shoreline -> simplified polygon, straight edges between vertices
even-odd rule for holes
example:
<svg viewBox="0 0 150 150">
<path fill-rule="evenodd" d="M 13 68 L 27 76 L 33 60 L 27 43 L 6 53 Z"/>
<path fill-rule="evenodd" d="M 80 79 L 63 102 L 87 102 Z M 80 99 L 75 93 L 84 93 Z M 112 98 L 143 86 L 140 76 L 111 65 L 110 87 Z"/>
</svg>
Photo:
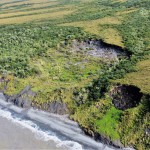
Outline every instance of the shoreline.
<svg viewBox="0 0 150 150">
<path fill-rule="evenodd" d="M 78 123 L 73 121 L 69 119 L 68 115 L 62 115 L 54 114 L 40 110 L 36 110 L 32 108 L 27 109 L 18 107 L 11 103 L 6 102 L 6 98 L 4 101 L 0 101 L 0 105 L 2 105 L 9 110 L 10 110 L 18 114 L 19 114 L 28 120 L 31 120 L 37 124 L 39 124 L 43 126 L 42 124 L 44 123 L 44 129 L 49 128 L 50 126 L 50 130 L 54 132 L 54 131 L 58 133 L 59 137 L 61 134 L 61 137 L 65 136 L 67 138 L 71 139 L 71 141 L 75 141 L 82 144 L 83 146 L 85 143 L 85 148 L 86 147 L 90 146 L 89 145 L 95 149 L 96 149 L 97 146 L 103 149 L 107 148 L 114 149 L 118 149 L 120 148 L 111 145 L 111 142 L 110 144 L 106 143 L 102 144 L 101 142 L 103 142 L 98 140 L 97 141 L 91 136 L 87 134 L 82 130 L 84 129 L 79 128 Z M 77 135 L 74 137 L 78 137 L 78 139 L 77 139 L 71 136 L 75 134 Z M 0 98 L 2 98 L 2 94 L 1 96 Z M 62 127 L 67 126 L 64 128 Z M 62 128 L 62 129 L 60 128 L 61 126 Z M 88 143 L 90 144 L 86 145 Z M 102 148 L 103 147 L 105 148 Z"/>
<path fill-rule="evenodd" d="M 5 85 L 1 91 L 5 96 L 7 102 L 10 102 L 17 106 L 21 108 L 27 108 L 27 109 L 31 108 L 41 110 L 50 113 L 57 113 L 62 115 L 68 113 L 69 111 L 67 107 L 67 104 L 63 102 L 63 101 L 60 97 L 59 101 L 55 101 L 49 104 L 43 104 L 43 106 L 45 105 L 48 109 L 49 110 L 45 110 L 41 107 L 43 109 L 39 109 L 39 106 L 37 106 L 35 101 L 34 100 L 37 94 L 36 92 L 32 91 L 30 85 L 27 85 L 22 91 L 18 93 L 13 95 L 9 95 L 5 93 L 6 88 L 7 90 L 7 85 L 9 81 L 10 80 L 5 80 L 5 78 L 1 78 L 0 81 L 0 83 L 4 83 L 4 85 Z M 123 147 L 120 141 L 112 141 L 108 138 L 105 137 L 105 136 L 98 133 L 94 133 L 94 136 L 87 133 L 84 128 L 80 128 L 84 134 L 92 138 L 96 141 L 99 141 L 103 143 L 108 145 L 113 146 L 116 148 L 123 148 Z M 102 47 L 107 48 L 113 48 L 121 52 L 125 52 L 127 53 L 129 58 L 130 54 L 128 51 L 119 46 L 114 45 L 106 43 L 103 40 L 99 39 L 101 40 L 94 39 L 96 40 L 89 39 L 88 42 L 92 41 L 96 41 L 100 43 Z M 69 115 L 69 113 L 66 117 L 70 120 Z"/>
<path fill-rule="evenodd" d="M 0 141 L 0 149 L 7 150 L 13 149 L 13 150 L 17 149 L 21 150 L 26 149 L 32 150 L 37 149 L 49 149 L 54 150 L 52 149 L 59 150 L 68 150 L 70 149 L 66 147 L 64 148 L 63 146 L 57 147 L 57 144 L 52 140 L 47 141 L 39 137 L 38 134 L 33 131 L 29 128 L 25 127 L 18 123 L 11 120 L 5 117 L 0 116 L 1 123 L 0 126 L 0 134 L 1 132 Z M 15 121 L 15 117 L 14 120 Z"/>
<path fill-rule="evenodd" d="M 40 135 L 51 139 L 52 138 L 56 138 L 56 143 L 57 141 L 59 146 L 60 145 L 66 144 L 69 146 L 78 147 L 78 150 L 81 149 L 81 144 L 83 147 L 83 149 L 100 149 L 104 150 L 111 149 L 113 150 L 114 149 L 109 146 L 105 145 L 99 142 L 97 142 L 93 139 L 85 135 L 80 128 L 79 128 L 77 123 L 75 122 L 58 115 L 54 115 L 40 110 L 35 110 L 31 108 L 26 113 L 23 109 L 13 105 L 9 104 L 5 101 L 0 100 L 0 105 L 2 105 L 9 110 L 14 114 L 13 112 L 15 112 L 15 114 L 19 114 L 16 116 L 20 116 L 24 118 L 23 120 L 20 120 L 19 124 L 27 126 L 30 130 L 32 126 L 32 133 L 34 130 L 34 132 L 38 130 L 39 134 Z M 52 132 L 52 136 L 54 133 L 54 137 L 49 135 L 47 135 L 48 130 L 50 132 Z M 29 120 L 33 122 L 33 125 L 27 124 L 26 124 L 28 121 Z M 14 117 L 13 121 L 17 121 L 15 119 Z M 52 115 L 52 119 L 51 117 Z M 37 129 L 36 127 L 37 125 Z"/>
</svg>

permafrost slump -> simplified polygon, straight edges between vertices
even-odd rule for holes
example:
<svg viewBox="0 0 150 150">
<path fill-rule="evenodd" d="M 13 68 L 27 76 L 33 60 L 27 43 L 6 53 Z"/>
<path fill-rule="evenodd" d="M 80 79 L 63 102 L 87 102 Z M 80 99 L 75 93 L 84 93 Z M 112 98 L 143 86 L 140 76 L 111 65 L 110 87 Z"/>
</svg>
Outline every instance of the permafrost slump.
<svg viewBox="0 0 150 150">
<path fill-rule="evenodd" d="M 110 92 L 110 96 L 112 100 L 112 102 L 114 105 L 116 109 L 123 110 L 124 112 L 124 110 L 132 108 L 137 106 L 139 103 L 143 95 L 140 91 L 140 89 L 134 86 L 130 85 L 121 85 L 116 87 Z"/>
<path fill-rule="evenodd" d="M 126 53 L 121 47 L 105 43 L 101 40 L 90 40 L 88 41 L 72 41 L 70 45 L 71 48 L 70 51 L 71 52 L 74 54 L 75 54 L 79 53 L 84 55 L 88 57 L 94 57 L 101 58 L 105 61 L 113 61 L 123 58 L 121 57 L 126 57 L 131 55 L 126 51 Z"/>
</svg>

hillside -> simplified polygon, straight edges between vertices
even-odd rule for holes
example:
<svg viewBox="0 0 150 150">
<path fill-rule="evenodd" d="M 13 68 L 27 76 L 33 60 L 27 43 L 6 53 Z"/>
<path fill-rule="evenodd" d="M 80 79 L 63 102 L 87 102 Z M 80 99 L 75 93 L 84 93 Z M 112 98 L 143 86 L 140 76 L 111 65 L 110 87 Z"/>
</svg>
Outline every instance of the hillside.
<svg viewBox="0 0 150 150">
<path fill-rule="evenodd" d="M 70 113 L 70 119 L 77 121 L 82 129 L 88 134 L 98 139 L 106 139 L 103 142 L 122 147 L 127 146 L 132 146 L 138 150 L 150 149 L 150 66 L 150 8 L 150 4 L 149 0 L 0 0 L 0 78 L 1 85 L 0 88 L 7 96 L 17 94 L 29 84 L 31 89 L 37 96 L 31 97 L 27 94 L 21 95 L 22 100 L 27 96 L 32 107 L 45 110 L 50 112 L 62 114 L 66 113 Z M 50 108 L 53 106 L 57 108 Z M 16 104 L 15 100 L 12 101 Z"/>
</svg>

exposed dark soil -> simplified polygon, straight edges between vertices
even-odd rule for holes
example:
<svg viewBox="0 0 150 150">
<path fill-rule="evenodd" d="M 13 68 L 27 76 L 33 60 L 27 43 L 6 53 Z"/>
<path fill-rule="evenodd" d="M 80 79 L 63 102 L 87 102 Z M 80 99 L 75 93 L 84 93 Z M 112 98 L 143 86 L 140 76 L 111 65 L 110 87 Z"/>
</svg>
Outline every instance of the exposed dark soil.
<svg viewBox="0 0 150 150">
<path fill-rule="evenodd" d="M 72 41 L 70 45 L 71 49 L 69 50 L 74 54 L 79 53 L 85 55 L 89 57 L 97 57 L 102 58 L 106 61 L 112 61 L 120 59 L 122 57 L 126 57 L 130 55 L 121 48 L 122 47 L 117 46 L 104 43 L 102 40 L 90 40 L 88 41 Z"/>
<path fill-rule="evenodd" d="M 116 87 L 110 92 L 110 96 L 115 107 L 116 108 L 120 110 L 124 110 L 135 107 L 138 105 L 143 95 L 140 91 L 140 89 L 134 86 L 130 85 L 121 85 Z"/>
</svg>

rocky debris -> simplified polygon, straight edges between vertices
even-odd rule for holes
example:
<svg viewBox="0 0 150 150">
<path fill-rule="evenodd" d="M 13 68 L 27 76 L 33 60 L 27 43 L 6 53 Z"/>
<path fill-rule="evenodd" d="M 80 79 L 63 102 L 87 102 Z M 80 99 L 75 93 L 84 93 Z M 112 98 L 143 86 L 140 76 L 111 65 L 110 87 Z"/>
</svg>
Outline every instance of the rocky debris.
<svg viewBox="0 0 150 150">
<path fill-rule="evenodd" d="M 20 93 L 12 95 L 7 95 L 9 94 L 5 93 L 6 87 L 7 89 L 7 85 L 9 81 L 10 80 L 6 80 L 3 76 L 1 79 L 0 77 L 0 81 L 1 87 L 0 92 L 3 93 L 7 102 L 10 102 L 19 107 L 25 108 L 29 108 L 31 107 L 39 109 L 44 109 L 42 110 L 47 111 L 51 113 L 55 113 L 63 115 L 64 114 L 68 113 L 69 111 L 67 107 L 67 104 L 63 102 L 61 98 L 57 101 L 52 101 L 54 102 L 48 103 L 40 104 L 40 108 L 39 105 L 34 100 L 37 94 L 36 92 L 32 91 L 30 85 L 27 85 Z"/>
<path fill-rule="evenodd" d="M 82 127 L 82 129 L 86 135 L 91 136 L 95 139 L 94 140 L 101 142 L 104 144 L 113 146 L 118 149 L 119 148 L 123 148 L 123 147 L 122 143 L 118 140 L 116 140 L 112 141 L 111 139 L 107 137 L 103 134 L 101 132 L 101 134 L 97 132 L 94 132 L 92 135 L 87 132 L 87 129 Z"/>
<path fill-rule="evenodd" d="M 131 55 L 127 53 L 129 52 L 125 52 L 121 47 L 115 45 L 107 44 L 101 40 L 93 40 L 89 39 L 88 41 L 72 41 L 71 44 L 70 48 L 71 46 L 70 52 L 72 52 L 74 54 L 81 54 L 86 56 L 97 57 L 102 58 L 108 61 L 112 61 L 116 60 L 121 57 L 120 56 L 128 57 Z"/>
<path fill-rule="evenodd" d="M 120 109 L 118 110 L 123 110 L 123 111 L 130 108 L 136 107 L 139 103 L 143 95 L 140 91 L 140 89 L 134 86 L 130 85 L 121 85 L 116 87 L 112 90 L 111 90 L 109 94 L 111 99 L 112 99 L 112 103 L 114 104 L 115 108 Z"/>
<path fill-rule="evenodd" d="M 59 100 L 50 102 L 48 103 L 44 103 L 39 106 L 38 107 L 37 102 L 33 102 L 32 105 L 32 107 L 37 109 L 41 109 L 48 112 L 62 115 L 67 114 L 69 111 L 68 107 L 67 109 L 67 104 L 63 102 L 61 98 Z"/>
<path fill-rule="evenodd" d="M 67 114 L 69 111 L 67 107 L 67 104 L 63 102 L 61 98 L 57 101 L 56 100 L 50 103 L 45 103 L 40 105 L 40 108 L 39 105 L 34 100 L 37 94 L 36 92 L 32 91 L 30 85 L 27 85 L 20 93 L 12 95 L 8 95 L 5 91 L 7 88 L 9 80 L 5 79 L 5 77 L 1 77 L 0 80 L 0 84 L 1 84 L 0 88 L 0 92 L 3 93 L 5 98 L 7 102 L 10 102 L 19 107 L 26 108 L 35 107 L 33 108 L 44 109 L 42 110 L 47 111 L 51 113 L 62 114 L 60 115 Z"/>
<path fill-rule="evenodd" d="M 115 140 L 113 141 L 110 139 L 106 137 L 102 134 L 96 133 L 94 133 L 94 139 L 97 141 L 99 141 L 105 144 L 114 146 L 114 147 L 118 148 L 122 148 L 122 145 L 120 141 L 119 140 Z"/>
<path fill-rule="evenodd" d="M 52 113 L 56 113 L 61 115 L 65 114 L 69 111 L 67 107 L 67 104 L 62 101 L 62 99 L 58 100 L 60 101 L 55 101 L 51 103 L 48 104 L 48 108 L 47 111 Z"/>
<path fill-rule="evenodd" d="M 114 147 L 121 148 L 123 147 L 121 142 L 119 140 L 116 140 L 112 141 L 112 144 Z"/>
<path fill-rule="evenodd" d="M 5 96 L 7 101 L 10 102 L 14 103 L 13 104 L 18 106 L 19 107 L 26 108 L 30 108 L 31 106 L 31 104 L 35 97 L 37 93 L 32 91 L 30 85 L 27 85 L 20 93 L 13 95 L 10 96 L 4 93 Z"/>
</svg>

